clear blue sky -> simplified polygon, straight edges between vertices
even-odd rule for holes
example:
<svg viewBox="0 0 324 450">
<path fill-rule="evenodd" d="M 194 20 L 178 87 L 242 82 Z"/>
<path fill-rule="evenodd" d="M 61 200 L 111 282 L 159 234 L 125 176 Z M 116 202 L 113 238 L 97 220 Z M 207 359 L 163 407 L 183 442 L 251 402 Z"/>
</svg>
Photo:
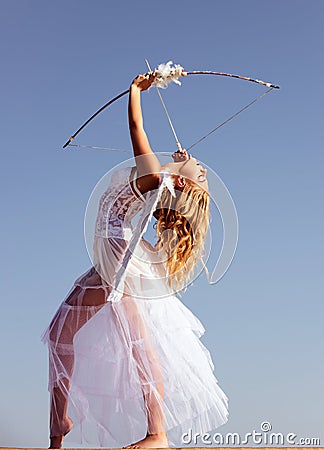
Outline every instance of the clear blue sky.
<svg viewBox="0 0 324 450">
<path fill-rule="evenodd" d="M 237 252 L 230 268 L 218 284 L 209 287 L 203 275 L 182 300 L 200 318 L 207 331 L 201 339 L 210 351 L 215 365 L 215 375 L 230 401 L 230 421 L 217 431 L 245 433 L 260 429 L 261 421 L 270 420 L 274 432 L 294 432 L 299 437 L 320 437 L 324 446 L 323 419 L 323 220 L 323 53 L 324 1 L 280 1 L 186 0 L 154 2 L 58 0 L 54 2 L 2 0 L 0 21 L 1 71 L 1 187 L 2 191 L 1 372 L 0 446 L 43 447 L 48 445 L 47 349 L 40 343 L 40 335 L 77 277 L 91 266 L 82 234 L 86 203 L 95 184 L 109 169 L 126 158 L 126 154 L 91 150 L 62 150 L 61 146 L 86 118 L 107 100 L 127 88 L 137 73 L 146 71 L 145 57 L 155 66 L 170 59 L 190 70 L 218 70 L 251 76 L 280 84 L 282 90 L 274 91 L 196 148 L 193 153 L 216 171 L 229 189 L 237 208 L 240 230 Z M 260 93 L 264 88 L 239 80 L 188 76 L 181 87 L 173 86 L 163 93 L 183 146 L 190 144 Z M 78 143 L 130 149 L 125 98 L 108 109 L 79 136 Z M 173 140 L 157 96 L 152 89 L 143 99 L 145 126 L 155 150 L 173 150 Z"/>
</svg>

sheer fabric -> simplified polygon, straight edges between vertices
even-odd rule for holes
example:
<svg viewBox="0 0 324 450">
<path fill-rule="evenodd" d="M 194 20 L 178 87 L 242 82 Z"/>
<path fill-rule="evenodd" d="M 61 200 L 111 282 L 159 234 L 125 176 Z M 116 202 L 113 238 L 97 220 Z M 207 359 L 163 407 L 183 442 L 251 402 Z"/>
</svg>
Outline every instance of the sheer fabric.
<svg viewBox="0 0 324 450">
<path fill-rule="evenodd" d="M 93 266 L 77 279 L 42 336 L 49 349 L 49 391 L 51 396 L 50 437 L 65 434 L 73 427 L 66 439 L 75 443 L 109 447 L 120 447 L 143 438 L 147 431 L 151 434 L 166 430 L 170 446 L 182 447 L 181 434 L 190 431 L 202 434 L 218 427 L 228 420 L 228 399 L 219 386 L 213 372 L 214 366 L 209 352 L 199 339 L 205 330 L 200 321 L 169 289 L 164 265 L 152 246 L 142 238 L 162 190 L 168 187 L 169 179 L 165 173 L 158 191 L 151 191 L 143 197 L 130 182 L 131 168 L 124 168 L 115 173 L 107 189 L 100 199 L 96 224 L 93 248 Z M 134 225 L 132 221 L 137 214 L 139 218 Z"/>
</svg>

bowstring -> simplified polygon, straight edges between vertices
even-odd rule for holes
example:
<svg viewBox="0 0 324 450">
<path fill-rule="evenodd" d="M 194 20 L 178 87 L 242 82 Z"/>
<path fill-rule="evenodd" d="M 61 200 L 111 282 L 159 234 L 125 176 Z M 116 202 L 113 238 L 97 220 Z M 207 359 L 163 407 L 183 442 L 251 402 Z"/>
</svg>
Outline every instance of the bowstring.
<svg viewBox="0 0 324 450">
<path fill-rule="evenodd" d="M 123 152 L 132 153 L 132 151 L 130 150 L 115 148 L 111 148 L 95 146 L 86 145 L 76 144 L 69 144 L 69 147 L 89 148 L 90 149 L 108 150 Z"/>
<path fill-rule="evenodd" d="M 272 90 L 275 88 L 271 87 L 257 97 L 242 108 L 227 119 L 214 128 L 209 132 L 198 140 L 188 147 L 185 149 L 188 151 L 196 145 L 201 142 L 208 137 L 213 133 L 232 120 L 255 103 L 262 98 Z"/>
</svg>

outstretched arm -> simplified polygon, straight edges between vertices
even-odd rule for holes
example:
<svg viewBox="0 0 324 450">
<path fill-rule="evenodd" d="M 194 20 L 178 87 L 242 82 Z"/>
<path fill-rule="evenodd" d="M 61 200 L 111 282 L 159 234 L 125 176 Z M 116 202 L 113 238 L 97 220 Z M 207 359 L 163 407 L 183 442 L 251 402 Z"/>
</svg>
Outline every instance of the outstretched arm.
<svg viewBox="0 0 324 450">
<path fill-rule="evenodd" d="M 138 174 L 137 185 L 140 191 L 143 193 L 158 187 L 160 181 L 160 177 L 159 173 L 161 168 L 160 162 L 152 150 L 147 137 L 143 124 L 143 119 L 141 105 L 141 91 L 147 90 L 151 85 L 155 78 L 154 74 L 149 75 L 140 75 L 134 79 L 130 87 L 128 110 L 128 116 L 130 133 Z"/>
</svg>

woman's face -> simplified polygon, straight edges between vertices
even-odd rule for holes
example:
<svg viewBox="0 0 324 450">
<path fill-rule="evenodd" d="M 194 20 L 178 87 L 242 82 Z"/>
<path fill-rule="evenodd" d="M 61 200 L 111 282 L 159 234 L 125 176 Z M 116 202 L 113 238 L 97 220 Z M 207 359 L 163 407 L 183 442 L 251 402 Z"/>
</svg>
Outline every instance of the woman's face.
<svg viewBox="0 0 324 450">
<path fill-rule="evenodd" d="M 184 156 L 180 162 L 178 157 L 174 157 L 175 162 L 166 164 L 161 168 L 168 168 L 172 174 L 187 178 L 198 184 L 200 186 L 205 190 L 208 191 L 208 184 L 206 176 L 207 169 L 203 168 L 199 161 L 198 161 L 190 155 L 186 154 L 184 160 Z"/>
</svg>

